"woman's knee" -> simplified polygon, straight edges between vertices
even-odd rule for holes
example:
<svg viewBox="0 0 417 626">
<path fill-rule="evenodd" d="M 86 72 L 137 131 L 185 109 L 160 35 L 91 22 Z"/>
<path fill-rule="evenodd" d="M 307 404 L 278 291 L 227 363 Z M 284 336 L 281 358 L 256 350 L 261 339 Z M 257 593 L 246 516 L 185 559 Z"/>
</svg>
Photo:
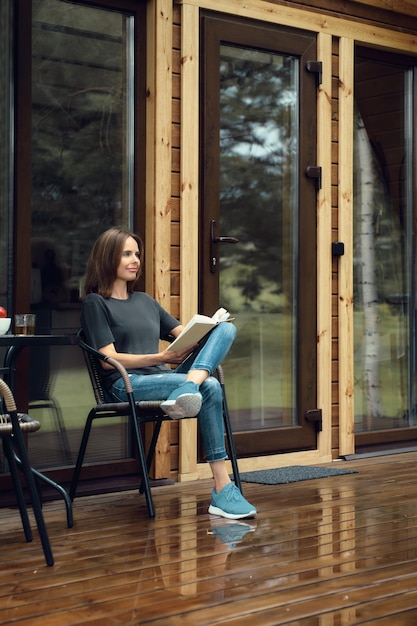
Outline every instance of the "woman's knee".
<svg viewBox="0 0 417 626">
<path fill-rule="evenodd" d="M 233 341 L 236 337 L 237 331 L 236 327 L 233 323 L 229 322 L 223 322 L 225 323 L 221 323 L 218 327 L 219 331 L 221 331 L 224 337 L 228 337 L 229 341 Z"/>
<path fill-rule="evenodd" d="M 209 399 L 222 399 L 222 390 L 219 381 L 213 376 L 209 376 L 200 387 L 200 391 L 203 397 L 203 401 Z"/>
</svg>

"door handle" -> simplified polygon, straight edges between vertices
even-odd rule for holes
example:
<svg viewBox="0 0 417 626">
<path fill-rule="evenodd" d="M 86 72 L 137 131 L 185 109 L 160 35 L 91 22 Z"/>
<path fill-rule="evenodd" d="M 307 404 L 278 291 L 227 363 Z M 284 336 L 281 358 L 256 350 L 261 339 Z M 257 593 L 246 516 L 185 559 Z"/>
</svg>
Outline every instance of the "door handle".
<svg viewBox="0 0 417 626">
<path fill-rule="evenodd" d="M 214 244 L 215 243 L 238 243 L 239 241 L 239 239 L 235 237 L 229 236 L 218 236 L 213 239 Z"/>
<path fill-rule="evenodd" d="M 218 258 L 217 253 L 215 249 L 215 244 L 221 243 L 225 243 L 234 244 L 239 242 L 238 238 L 231 236 L 216 236 L 216 221 L 211 219 L 210 228 L 210 269 L 211 273 L 215 273 L 217 269 L 218 263 Z"/>
</svg>

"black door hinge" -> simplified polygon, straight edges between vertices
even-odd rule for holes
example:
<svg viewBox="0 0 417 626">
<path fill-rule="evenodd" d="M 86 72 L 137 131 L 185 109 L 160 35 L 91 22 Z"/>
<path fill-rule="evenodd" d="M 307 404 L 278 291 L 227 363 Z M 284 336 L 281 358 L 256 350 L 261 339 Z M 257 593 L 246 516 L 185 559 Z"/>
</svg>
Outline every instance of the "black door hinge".
<svg viewBox="0 0 417 626">
<path fill-rule="evenodd" d="M 322 410 L 320 409 L 310 409 L 312 410 L 307 410 L 305 414 L 305 418 L 307 422 L 314 423 L 316 433 L 321 432 L 322 430 Z"/>
<path fill-rule="evenodd" d="M 308 72 L 313 73 L 316 75 L 316 80 L 317 88 L 322 82 L 322 62 L 320 61 L 308 61 L 306 64 L 306 68 Z"/>
<path fill-rule="evenodd" d="M 306 176 L 311 179 L 314 179 L 316 183 L 316 189 L 319 190 L 322 188 L 322 168 L 319 166 L 308 166 L 305 171 Z"/>
</svg>

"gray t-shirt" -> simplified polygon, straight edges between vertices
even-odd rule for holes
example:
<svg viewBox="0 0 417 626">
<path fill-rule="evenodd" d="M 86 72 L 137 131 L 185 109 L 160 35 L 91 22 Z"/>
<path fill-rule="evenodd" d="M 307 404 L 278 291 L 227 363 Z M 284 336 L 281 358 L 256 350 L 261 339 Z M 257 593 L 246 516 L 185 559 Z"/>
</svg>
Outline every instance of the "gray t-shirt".
<svg viewBox="0 0 417 626">
<path fill-rule="evenodd" d="M 90 345 L 98 350 L 107 345 L 113 343 L 117 352 L 136 354 L 154 354 L 159 352 L 159 339 L 167 339 L 172 329 L 179 325 L 178 321 L 164 309 L 160 306 L 158 302 L 144 292 L 134 292 L 125 300 L 111 298 L 105 298 L 97 294 L 90 294 L 84 299 L 81 315 L 81 326 Z M 134 373 L 146 374 L 172 371 L 166 365 L 156 365 L 150 367 L 127 370 Z M 102 370 L 108 387 L 119 377 L 119 373 L 109 370 Z"/>
</svg>

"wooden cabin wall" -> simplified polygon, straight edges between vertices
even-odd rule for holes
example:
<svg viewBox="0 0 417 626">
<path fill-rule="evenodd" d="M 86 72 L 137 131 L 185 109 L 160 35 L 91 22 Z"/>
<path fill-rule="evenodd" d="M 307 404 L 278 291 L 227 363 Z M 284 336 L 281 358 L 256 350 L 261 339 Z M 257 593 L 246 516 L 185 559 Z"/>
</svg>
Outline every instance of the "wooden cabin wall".
<svg viewBox="0 0 417 626">
<path fill-rule="evenodd" d="M 181 30 L 181 5 L 173 1 L 172 97 L 172 200 L 171 223 L 171 268 L 170 273 L 171 295 L 171 311 L 178 319 L 183 306 L 181 288 L 181 252 L 180 248 L 181 234 L 180 226 L 181 174 L 181 37 L 186 35 Z M 355 37 L 354 23 L 390 29 L 395 32 L 417 34 L 417 4 L 408 0 L 398 3 L 393 0 L 269 0 L 268 4 L 305 10 L 309 12 L 332 17 L 354 22 L 351 36 Z M 353 443 L 353 433 L 346 434 L 342 432 L 345 428 L 343 413 L 353 409 L 353 390 L 342 408 L 341 400 L 350 390 L 340 390 L 340 379 L 346 380 L 346 371 L 340 373 L 339 353 L 346 350 L 346 344 L 340 347 L 340 303 L 341 283 L 347 276 L 340 276 L 340 262 L 336 257 L 332 262 L 331 307 L 331 423 L 331 456 L 335 459 L 340 456 L 343 438 L 347 447 Z M 331 182 L 331 231 L 332 241 L 340 241 L 341 205 L 339 166 L 340 150 L 339 139 L 340 133 L 339 114 L 341 116 L 339 98 L 341 86 L 340 70 L 339 37 L 335 32 L 332 39 L 332 63 Z M 171 471 L 173 478 L 179 474 L 179 423 L 171 423 Z M 209 0 L 203 0 L 204 9 L 211 8 Z M 265 1 L 258 0 L 259 6 L 265 12 Z M 257 5 L 257 0 L 252 0 L 248 3 L 253 7 Z M 218 2 L 214 2 L 212 7 L 218 9 Z M 345 33 L 349 38 L 349 28 Z M 199 102 L 193 103 L 198 108 Z M 194 0 L 192 4 L 199 4 Z"/>
</svg>

